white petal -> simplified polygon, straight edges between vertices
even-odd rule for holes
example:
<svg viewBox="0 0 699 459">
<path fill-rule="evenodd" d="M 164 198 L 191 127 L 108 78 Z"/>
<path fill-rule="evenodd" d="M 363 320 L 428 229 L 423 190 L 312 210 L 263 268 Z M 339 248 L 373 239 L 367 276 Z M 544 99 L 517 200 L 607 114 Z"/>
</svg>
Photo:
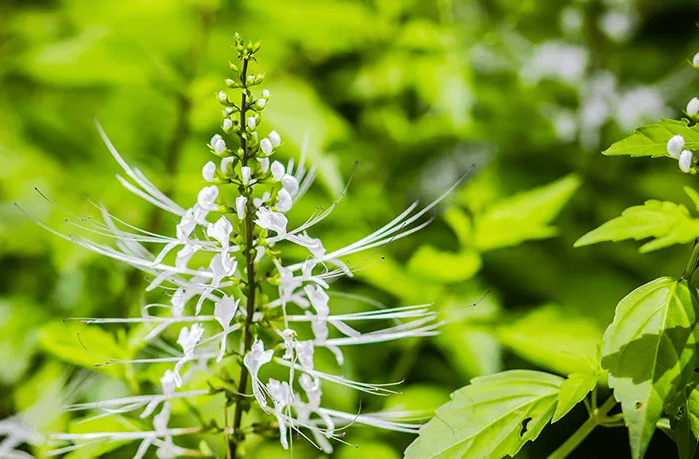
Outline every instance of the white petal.
<svg viewBox="0 0 699 459">
<path fill-rule="evenodd" d="M 272 131 L 269 135 L 269 140 L 270 138 L 271 143 L 274 147 L 278 147 L 281 143 L 281 139 L 279 135 L 276 131 Z"/>
</svg>

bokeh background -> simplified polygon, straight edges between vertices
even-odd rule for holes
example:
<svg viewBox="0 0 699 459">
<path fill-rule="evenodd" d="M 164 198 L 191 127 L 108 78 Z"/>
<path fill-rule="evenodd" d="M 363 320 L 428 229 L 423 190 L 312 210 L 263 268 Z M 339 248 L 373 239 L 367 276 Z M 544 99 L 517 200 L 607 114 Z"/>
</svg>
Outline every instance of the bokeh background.
<svg viewBox="0 0 699 459">
<path fill-rule="evenodd" d="M 287 143 L 278 152 L 283 159 L 297 158 L 306 135 L 310 160 L 318 165 L 320 180 L 290 218 L 301 221 L 318 206 L 332 204 L 359 162 L 345 199 L 316 232 L 331 249 L 380 227 L 416 198 L 428 203 L 475 165 L 475 169 L 422 233 L 390 244 L 354 278 L 338 281 L 336 290 L 365 295 L 392 306 L 430 302 L 453 318 L 439 338 L 395 343 L 351 354 L 344 374 L 372 382 L 405 380 L 403 393 L 388 400 L 362 400 L 363 409 L 386 408 L 432 409 L 448 400 L 448 394 L 475 376 L 512 368 L 537 368 L 564 375 L 588 364 L 619 300 L 632 289 L 658 276 L 681 274 L 690 247 L 676 247 L 640 256 L 633 242 L 573 249 L 572 243 L 587 231 L 646 199 L 661 198 L 689 204 L 681 185 L 695 186 L 696 179 L 680 173 L 674 161 L 604 157 L 599 152 L 643 123 L 679 116 L 687 101 L 699 93 L 695 71 L 687 62 L 699 49 L 699 6 L 695 1 L 613 0 L 299 0 L 185 1 L 3 0 L 0 4 L 0 419 L 42 403 L 52 385 L 65 384 L 62 397 L 74 396 L 78 380 L 80 401 L 138 392 L 126 371 L 92 367 L 128 347 L 128 328 L 85 329 L 62 318 L 137 315 L 143 302 L 144 275 L 57 238 L 34 223 L 33 219 L 69 233 L 63 209 L 81 215 L 96 215 L 84 197 L 103 203 L 121 219 L 158 231 L 174 232 L 174 222 L 120 187 L 114 176 L 119 170 L 99 138 L 93 119 L 98 119 L 121 154 L 187 208 L 201 186 L 201 166 L 209 159 L 206 144 L 221 120 L 216 95 L 228 76 L 227 61 L 234 58 L 233 32 L 262 42 L 259 67 L 272 94 L 263 129 L 276 129 Z M 334 458 L 399 459 L 411 437 L 358 427 L 349 430 L 347 440 L 360 447 L 338 446 Z M 522 450 L 517 458 L 541 458 L 554 450 L 587 416 L 580 407 Z M 571 457 L 627 457 L 628 449 L 625 430 L 597 430 Z M 69 457 L 131 457 L 135 445 L 120 445 L 73 453 Z M 290 457 L 272 440 L 251 444 L 247 453 L 256 458 Z M 351 411 L 359 405 L 358 395 L 327 389 L 324 398 Z M 647 457 L 673 457 L 674 445 L 658 431 Z M 46 415 L 51 429 L 74 429 L 70 415 Z M 295 458 L 324 456 L 302 441 L 295 442 Z M 338 307 L 352 298 L 337 297 Z"/>
</svg>

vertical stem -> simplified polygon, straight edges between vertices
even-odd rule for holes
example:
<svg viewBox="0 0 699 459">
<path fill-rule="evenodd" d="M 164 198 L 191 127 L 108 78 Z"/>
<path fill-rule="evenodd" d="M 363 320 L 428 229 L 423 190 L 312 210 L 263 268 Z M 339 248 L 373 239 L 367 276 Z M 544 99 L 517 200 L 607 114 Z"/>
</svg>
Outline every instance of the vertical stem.
<svg viewBox="0 0 699 459">
<path fill-rule="evenodd" d="M 699 263 L 699 240 L 695 240 L 691 254 L 686 267 L 680 279 L 680 280 L 685 279 L 689 282 L 691 281 L 691 277 L 695 270 L 696 270 Z"/>
<path fill-rule="evenodd" d="M 244 342 L 243 355 L 247 354 L 252 344 L 252 336 L 251 329 L 255 306 L 255 297 L 256 293 L 253 236 L 253 205 L 252 188 L 245 186 L 243 194 L 247 199 L 244 223 L 245 229 L 245 253 L 247 277 L 247 312 L 244 330 Z M 240 142 L 243 155 L 241 159 L 242 165 L 246 166 L 249 159 L 246 136 L 247 90 L 247 74 L 248 60 L 244 59 L 241 75 L 242 95 L 240 110 Z M 236 438 L 241 439 L 237 434 L 240 427 L 243 413 L 243 408 L 240 398 L 236 404 L 233 426 L 233 431 Z M 239 381 L 238 392 L 242 394 L 247 394 L 247 382 L 249 375 L 247 367 L 242 364 Z M 235 456 L 236 442 L 232 446 L 232 455 Z"/>
<path fill-rule="evenodd" d="M 595 410 L 582 426 L 557 449 L 546 458 L 549 459 L 564 459 L 589 435 L 600 422 L 600 419 L 605 417 L 608 412 L 616 405 L 616 401 L 613 395 L 605 401 L 599 409 Z"/>
</svg>

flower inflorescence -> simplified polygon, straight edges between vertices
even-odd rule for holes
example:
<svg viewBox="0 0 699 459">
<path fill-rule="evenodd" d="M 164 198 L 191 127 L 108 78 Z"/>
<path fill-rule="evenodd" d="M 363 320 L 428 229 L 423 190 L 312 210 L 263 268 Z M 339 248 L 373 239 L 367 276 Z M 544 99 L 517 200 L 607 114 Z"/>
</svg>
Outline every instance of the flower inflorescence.
<svg viewBox="0 0 699 459">
<path fill-rule="evenodd" d="M 399 420 L 404 413 L 352 414 L 322 407 L 322 389 L 326 383 L 344 385 L 369 394 L 384 395 L 395 393 L 390 387 L 353 381 L 317 370 L 314 360 L 317 349 L 329 349 L 339 366 L 343 364 L 343 347 L 434 335 L 441 323 L 427 304 L 334 315 L 330 308 L 329 283 L 340 276 L 352 276 L 353 268 L 341 260 L 348 255 L 384 245 L 421 229 L 429 222 L 422 217 L 452 190 L 419 211 L 416 202 L 381 229 L 340 249 L 328 252 L 320 239 L 308 234 L 311 227 L 328 216 L 337 203 L 315 214 L 299 227 L 290 228 L 287 214 L 310 187 L 316 175 L 315 168 L 306 169 L 304 158 L 284 164 L 274 157 L 284 141 L 275 130 L 262 135 L 263 113 L 272 97 L 269 91 L 253 89 L 264 82 L 264 75 L 250 73 L 261 45 L 245 42 L 236 33 L 235 40 L 239 63 L 229 63 L 235 78 L 225 80 L 228 88 L 240 92 L 237 102 L 224 90 L 216 95 L 223 108 L 221 131 L 213 136 L 207 146 L 216 159 L 207 162 L 201 171 L 204 184 L 193 206 L 184 209 L 156 188 L 141 171 L 126 164 L 98 124 L 106 145 L 127 176 L 117 178 L 128 190 L 179 219 L 173 236 L 160 235 L 125 224 L 100 207 L 104 223 L 87 220 L 79 223 L 84 230 L 113 238 L 114 244 L 102 244 L 81 236 L 53 232 L 88 249 L 132 265 L 152 275 L 147 291 L 161 288 L 171 291 L 169 305 L 146 305 L 141 318 L 85 319 L 89 323 L 142 323 L 152 327 L 143 339 L 151 343 L 162 334 L 175 337 L 180 352 L 170 357 L 111 362 L 169 363 L 160 380 L 161 392 L 69 406 L 69 410 L 99 410 L 103 415 L 140 411 L 140 419 L 151 419 L 153 430 L 134 432 L 97 432 L 86 434 L 51 434 L 53 440 L 70 442 L 100 439 L 141 441 L 136 457 L 143 457 L 152 445 L 160 458 L 193 452 L 176 445 L 173 437 L 203 432 L 208 426 L 169 428 L 173 400 L 226 393 L 226 425 L 218 431 L 226 435 L 229 456 L 235 455 L 238 445 L 250 431 L 242 421 L 253 397 L 257 408 L 277 420 L 269 428 L 277 430 L 282 447 L 289 448 L 293 429 L 327 452 L 333 450 L 329 440 L 340 437 L 338 428 L 355 422 L 403 432 L 416 433 L 421 424 Z M 239 370 L 239 376 L 225 381 L 234 388 L 209 384 L 203 388 L 196 375 L 203 372 L 214 379 L 221 368 Z M 282 255 L 286 244 L 296 244 L 307 251 L 306 259 L 287 265 Z M 355 324 L 367 321 L 390 324 L 384 328 L 363 334 Z M 270 364 L 287 377 L 279 379 L 263 377 L 261 369 Z M 232 424 L 228 425 L 228 407 L 235 406 Z M 163 316 L 149 313 L 156 306 L 168 313 Z M 153 254 L 145 245 L 159 247 Z"/>
</svg>

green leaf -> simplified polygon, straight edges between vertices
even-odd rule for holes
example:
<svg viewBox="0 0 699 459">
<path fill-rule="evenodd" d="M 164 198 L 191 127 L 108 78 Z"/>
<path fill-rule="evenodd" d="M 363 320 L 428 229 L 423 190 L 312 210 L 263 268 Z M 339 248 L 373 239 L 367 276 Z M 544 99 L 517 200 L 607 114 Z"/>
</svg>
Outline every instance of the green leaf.
<svg viewBox="0 0 699 459">
<path fill-rule="evenodd" d="M 695 437 L 699 439 L 699 375 L 694 374 L 692 379 L 687 388 L 688 395 L 687 400 L 687 411 L 691 429 Z"/>
<path fill-rule="evenodd" d="M 646 239 L 651 237 L 656 238 L 640 247 L 639 252 L 645 253 L 672 245 L 690 242 L 699 236 L 699 220 L 691 217 L 687 208 L 683 205 L 665 201 L 649 200 L 641 206 L 634 206 L 623 211 L 620 217 L 611 220 L 581 237 L 574 245 L 578 247 L 605 241 L 618 241 L 632 238 L 636 240 Z"/>
<path fill-rule="evenodd" d="M 609 384 L 614 390 L 615 398 L 621 403 L 625 421 L 628 428 L 633 459 L 642 458 L 663 411 L 670 413 L 676 412 L 679 395 L 692 376 L 696 350 L 695 325 L 698 303 L 696 294 L 691 293 L 686 280 L 679 282 L 670 277 L 662 277 L 638 288 L 621 300 L 617 306 L 614 321 L 605 332 L 602 364 L 609 372 Z"/>
<path fill-rule="evenodd" d="M 496 329 L 496 334 L 502 345 L 521 357 L 545 369 L 564 374 L 590 371 L 590 361 L 596 360 L 598 345 L 602 338 L 603 331 L 593 319 L 572 316 L 570 311 L 554 304 L 548 304 L 535 309 L 513 323 L 502 325 Z"/>
<path fill-rule="evenodd" d="M 667 152 L 667 142 L 675 135 L 679 134 L 683 136 L 685 140 L 685 147 L 691 150 L 699 149 L 699 130 L 696 126 L 688 127 L 688 119 L 679 120 L 663 119 L 659 124 L 647 125 L 637 129 L 632 135 L 624 139 L 613 144 L 610 148 L 603 152 L 604 155 L 609 155 L 613 156 L 622 155 L 628 155 L 633 157 L 648 156 L 656 157 L 669 156 Z"/>
<path fill-rule="evenodd" d="M 687 186 L 686 186 L 682 188 L 690 198 L 694 204 L 696 209 L 699 213 L 699 192 Z"/>
<path fill-rule="evenodd" d="M 424 459 L 501 458 L 507 455 L 514 456 L 527 441 L 535 439 L 551 418 L 555 410 L 559 392 L 563 379 L 551 374 L 528 370 L 513 370 L 496 374 L 474 378 L 469 385 L 454 392 L 451 400 L 436 411 L 436 416 L 420 429 L 419 437 L 405 451 L 405 459 Z"/>
<path fill-rule="evenodd" d="M 435 282 L 444 283 L 449 283 L 462 282 L 472 277 L 477 273 L 481 266 L 481 258 L 477 252 L 468 250 L 457 253 L 451 252 L 440 251 L 429 245 L 422 245 L 414 254 L 411 258 L 408 264 L 408 269 L 413 273 L 421 277 Z"/>
<path fill-rule="evenodd" d="M 689 415 L 687 411 L 687 399 L 686 394 L 681 392 L 680 398 L 681 402 L 680 408 L 676 414 L 670 415 L 671 436 L 677 445 L 679 458 L 682 459 L 693 459 L 697 446 L 697 440 L 692 431 Z"/>
<path fill-rule="evenodd" d="M 589 392 L 596 386 L 599 376 L 592 373 L 573 373 L 562 383 L 555 412 L 551 421 L 552 423 L 557 421 L 570 411 L 575 405 L 582 401 Z"/>
<path fill-rule="evenodd" d="M 575 175 L 569 175 L 547 185 L 539 188 L 519 193 L 500 202 L 489 208 L 484 214 L 476 216 L 474 223 L 474 235 L 475 245 L 479 250 L 484 251 L 516 245 L 527 240 L 551 238 L 557 234 L 557 228 L 548 225 L 559 213 L 580 185 L 580 179 Z"/>
</svg>

